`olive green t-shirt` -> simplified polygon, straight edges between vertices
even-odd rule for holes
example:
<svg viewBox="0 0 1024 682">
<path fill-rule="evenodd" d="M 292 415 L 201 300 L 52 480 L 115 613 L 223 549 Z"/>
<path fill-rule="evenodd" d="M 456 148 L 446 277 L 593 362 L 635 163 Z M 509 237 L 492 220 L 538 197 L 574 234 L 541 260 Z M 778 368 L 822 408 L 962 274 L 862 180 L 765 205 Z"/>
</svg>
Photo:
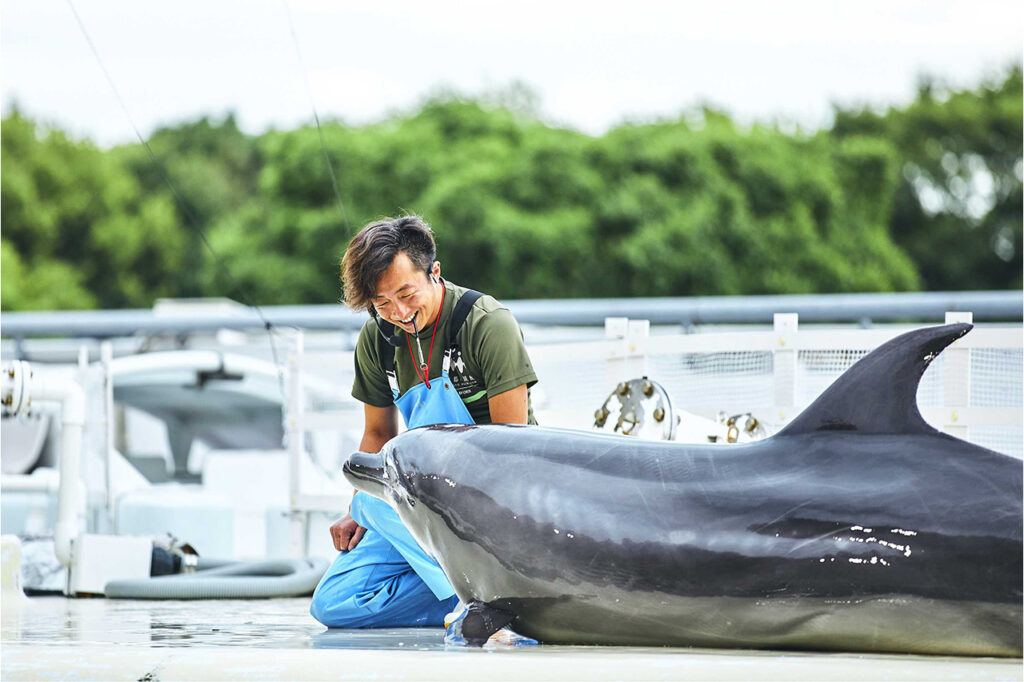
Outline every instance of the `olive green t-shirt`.
<svg viewBox="0 0 1024 682">
<path fill-rule="evenodd" d="M 491 296 L 483 295 L 475 302 L 457 336 L 459 351 L 453 353 L 449 370 L 451 381 L 476 424 L 491 424 L 488 399 L 525 383 L 528 388 L 538 381 L 526 350 L 522 332 L 510 311 Z M 382 347 L 393 353 L 400 392 L 403 396 L 411 387 L 422 382 L 415 369 L 419 364 L 419 351 L 414 337 L 395 326 L 394 334 L 403 341 L 397 348 L 382 341 L 375 321 L 371 319 L 363 326 L 355 349 L 355 375 L 352 392 L 353 398 L 378 408 L 393 405 L 393 396 L 379 355 Z M 445 293 L 432 354 L 429 350 L 435 324 L 420 330 L 419 337 L 424 359 L 430 354 L 428 377 L 432 381 L 441 375 L 444 352 L 453 343 L 448 337 L 449 325 L 456 302 L 467 290 L 444 280 Z M 532 425 L 536 423 L 528 396 L 528 420 Z"/>
</svg>

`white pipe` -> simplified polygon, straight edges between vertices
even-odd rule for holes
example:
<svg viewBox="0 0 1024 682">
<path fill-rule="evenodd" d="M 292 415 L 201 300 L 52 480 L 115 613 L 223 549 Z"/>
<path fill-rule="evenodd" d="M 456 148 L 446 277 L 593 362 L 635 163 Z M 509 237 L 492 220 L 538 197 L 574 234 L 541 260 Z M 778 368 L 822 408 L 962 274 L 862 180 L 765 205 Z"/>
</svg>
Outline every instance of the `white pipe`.
<svg viewBox="0 0 1024 682">
<path fill-rule="evenodd" d="M 37 375 L 27 362 L 19 361 L 5 367 L 0 375 L 3 400 L 9 411 L 15 414 L 29 409 L 33 400 L 42 401 L 57 401 L 61 403 L 60 485 L 58 491 L 58 516 L 55 537 L 55 549 L 58 560 L 65 566 L 70 566 L 73 540 L 81 530 L 82 522 L 79 502 L 80 457 L 85 411 L 85 395 L 80 383 L 60 372 L 43 370 Z"/>
<path fill-rule="evenodd" d="M 79 503 L 78 499 L 80 472 L 80 457 L 85 411 L 85 393 L 80 384 L 75 380 L 50 373 L 42 373 L 37 376 L 30 375 L 30 395 L 39 400 L 55 400 L 61 402 L 61 424 L 60 485 L 58 503 L 58 517 L 55 538 L 55 547 L 58 560 L 65 566 L 71 565 L 72 542 L 81 530 L 83 520 L 79 518 Z"/>
<path fill-rule="evenodd" d="M 110 369 L 112 377 L 116 379 L 121 376 L 140 372 L 184 370 L 193 371 L 214 371 L 222 365 L 221 355 L 214 351 L 169 351 L 171 352 L 148 353 L 118 358 L 112 361 Z"/>
<path fill-rule="evenodd" d="M 51 493 L 59 490 L 59 477 L 55 476 L 27 475 L 3 475 L 0 479 L 0 487 L 4 493 L 40 492 Z"/>
<path fill-rule="evenodd" d="M 180 350 L 174 351 L 157 352 L 121 357 L 111 361 L 111 374 L 116 379 L 130 374 L 157 371 L 166 372 L 176 370 L 201 371 L 215 371 L 222 368 L 229 373 L 257 374 L 276 380 L 278 375 L 278 367 L 272 363 L 259 359 L 236 354 L 205 350 Z"/>
<path fill-rule="evenodd" d="M 237 354 L 202 350 L 174 351 L 156 352 L 116 358 L 111 360 L 109 374 L 113 382 L 126 380 L 134 374 L 144 374 L 150 372 L 170 372 L 176 370 L 195 371 L 215 371 L 222 368 L 228 373 L 258 376 L 276 382 L 271 389 L 276 397 L 280 397 L 276 385 L 279 375 L 279 368 L 271 362 Z M 339 391 L 335 383 L 313 376 L 303 375 L 303 391 L 310 393 L 353 402 L 345 392 Z"/>
</svg>

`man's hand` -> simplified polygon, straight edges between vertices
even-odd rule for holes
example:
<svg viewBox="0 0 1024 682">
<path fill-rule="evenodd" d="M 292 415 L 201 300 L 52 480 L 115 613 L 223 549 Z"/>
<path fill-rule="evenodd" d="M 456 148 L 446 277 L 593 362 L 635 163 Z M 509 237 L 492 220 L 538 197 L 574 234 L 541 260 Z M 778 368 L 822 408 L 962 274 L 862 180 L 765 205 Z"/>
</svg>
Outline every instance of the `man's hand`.
<svg viewBox="0 0 1024 682">
<path fill-rule="evenodd" d="M 330 532 L 335 548 L 339 551 L 348 551 L 353 549 L 358 545 L 364 534 L 366 529 L 358 525 L 349 514 L 347 514 L 330 526 Z"/>
<path fill-rule="evenodd" d="M 383 408 L 364 404 L 364 431 L 359 447 L 360 452 L 372 453 L 379 452 L 386 442 L 398 434 L 398 409 L 393 405 Z M 357 524 L 349 513 L 329 527 L 335 548 L 339 551 L 348 551 L 354 549 L 362 539 L 366 529 Z M 353 498 L 358 491 L 353 489 Z"/>
</svg>

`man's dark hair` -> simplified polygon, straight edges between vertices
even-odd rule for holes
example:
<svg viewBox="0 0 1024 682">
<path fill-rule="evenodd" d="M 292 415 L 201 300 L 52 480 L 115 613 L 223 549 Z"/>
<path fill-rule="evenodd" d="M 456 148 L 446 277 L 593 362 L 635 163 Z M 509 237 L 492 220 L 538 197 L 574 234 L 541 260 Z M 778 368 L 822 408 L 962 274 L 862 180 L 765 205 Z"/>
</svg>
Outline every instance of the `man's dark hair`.
<svg viewBox="0 0 1024 682">
<path fill-rule="evenodd" d="M 420 216 L 411 215 L 398 218 L 383 218 L 368 224 L 351 240 L 341 261 L 341 275 L 343 291 L 343 299 L 347 305 L 356 310 L 372 310 L 378 281 L 399 252 L 404 252 L 416 267 L 429 274 L 436 255 L 436 247 L 432 230 Z"/>
</svg>

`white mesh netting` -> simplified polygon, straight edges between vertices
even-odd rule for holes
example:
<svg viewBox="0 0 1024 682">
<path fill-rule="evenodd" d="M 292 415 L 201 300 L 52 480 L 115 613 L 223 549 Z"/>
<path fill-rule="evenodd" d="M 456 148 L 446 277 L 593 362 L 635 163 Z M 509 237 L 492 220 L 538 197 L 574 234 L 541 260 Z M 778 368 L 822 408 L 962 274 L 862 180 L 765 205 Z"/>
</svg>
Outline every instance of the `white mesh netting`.
<svg viewBox="0 0 1024 682">
<path fill-rule="evenodd" d="M 568 353 L 565 357 L 550 361 L 534 362 L 534 369 L 540 383 L 532 390 L 533 405 L 539 420 L 543 421 L 541 414 L 546 411 L 563 412 L 579 412 L 579 424 L 559 423 L 560 426 L 589 427 L 593 412 L 600 406 L 613 387 L 608 385 L 604 364 L 600 362 L 575 360 Z"/>
<path fill-rule="evenodd" d="M 934 407 L 941 406 L 944 400 L 945 380 L 944 382 L 945 366 L 944 357 L 940 355 L 930 363 L 923 376 L 919 385 L 917 397 L 918 405 L 922 407 Z M 966 388 L 961 385 L 961 389 Z"/>
<path fill-rule="evenodd" d="M 734 351 L 727 352 L 654 355 L 650 357 L 650 376 L 664 386 L 677 406 L 690 411 L 707 414 L 722 410 L 728 412 L 750 411 L 755 407 L 767 407 L 774 403 L 773 355 L 766 351 Z"/>
<path fill-rule="evenodd" d="M 712 416 L 719 411 L 730 413 L 751 412 L 774 430 L 780 426 L 779 414 L 770 409 L 775 405 L 774 355 L 769 351 L 723 351 L 648 355 L 648 375 L 665 387 L 677 407 L 705 416 Z M 922 407 L 939 407 L 945 404 L 946 394 L 968 396 L 971 407 L 1011 408 L 1024 406 L 1024 354 L 1021 349 L 974 348 L 970 350 L 969 372 L 949 378 L 944 355 L 938 356 L 924 373 L 918 391 L 918 404 Z M 562 422 L 558 425 L 588 428 L 592 414 L 613 388 L 601 363 L 576 361 L 570 355 L 564 359 L 537 364 L 536 370 L 541 383 L 534 393 L 542 398 L 535 403 L 539 419 L 544 423 L 544 411 L 551 410 L 578 415 L 578 423 Z M 795 394 L 798 408 L 804 408 L 869 351 L 837 348 L 803 349 L 797 355 Z M 1017 457 L 1024 457 L 1024 430 L 1019 426 L 975 426 L 968 429 L 968 439 L 982 446 Z"/>
<path fill-rule="evenodd" d="M 1024 402 L 1024 353 L 1018 349 L 990 349 L 982 348 L 973 350 L 971 354 L 971 384 L 970 405 L 980 407 L 1020 407 Z"/>
</svg>

